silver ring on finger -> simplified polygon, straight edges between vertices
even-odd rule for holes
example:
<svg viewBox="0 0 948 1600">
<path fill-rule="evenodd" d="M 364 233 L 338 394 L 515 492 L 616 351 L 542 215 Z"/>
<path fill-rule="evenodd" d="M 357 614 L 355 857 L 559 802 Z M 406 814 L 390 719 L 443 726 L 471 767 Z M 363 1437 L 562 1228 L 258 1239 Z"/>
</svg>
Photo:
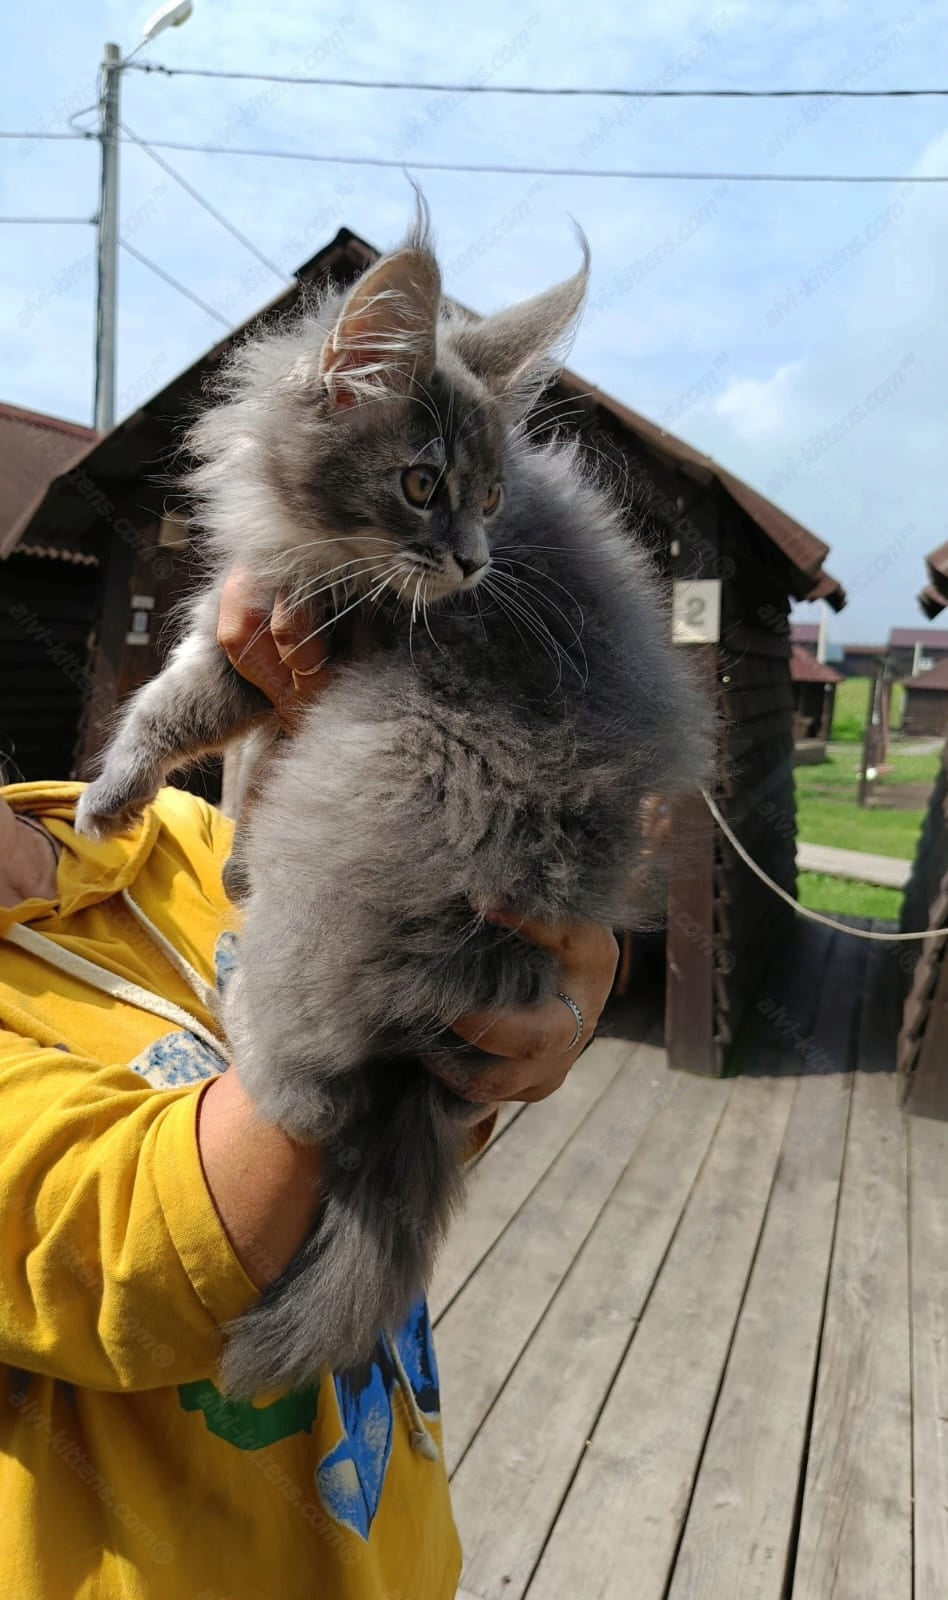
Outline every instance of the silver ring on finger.
<svg viewBox="0 0 948 1600">
<path fill-rule="evenodd" d="M 572 1014 L 575 1024 L 575 1031 L 572 1039 L 566 1049 L 571 1050 L 579 1043 L 582 1038 L 584 1030 L 584 1020 L 582 1012 L 577 1003 L 568 995 L 558 991 L 555 997 L 565 1004 Z"/>
</svg>

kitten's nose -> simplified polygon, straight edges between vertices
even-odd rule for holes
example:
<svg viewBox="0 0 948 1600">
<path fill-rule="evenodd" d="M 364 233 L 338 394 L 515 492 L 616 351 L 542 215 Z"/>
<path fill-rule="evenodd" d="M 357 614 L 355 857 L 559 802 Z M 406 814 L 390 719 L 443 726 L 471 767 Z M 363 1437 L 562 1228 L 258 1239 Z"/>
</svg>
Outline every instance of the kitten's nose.
<svg viewBox="0 0 948 1600">
<path fill-rule="evenodd" d="M 462 572 L 464 578 L 467 579 L 483 569 L 487 564 L 489 558 L 469 557 L 455 555 L 455 559 Z"/>
</svg>

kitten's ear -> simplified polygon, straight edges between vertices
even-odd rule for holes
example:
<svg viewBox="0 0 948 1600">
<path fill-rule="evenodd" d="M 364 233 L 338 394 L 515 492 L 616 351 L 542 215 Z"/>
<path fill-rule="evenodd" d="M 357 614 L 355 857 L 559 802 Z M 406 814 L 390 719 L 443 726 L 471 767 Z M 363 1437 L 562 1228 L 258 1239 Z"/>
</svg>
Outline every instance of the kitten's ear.
<svg viewBox="0 0 948 1600">
<path fill-rule="evenodd" d="M 451 334 L 454 348 L 470 371 L 494 391 L 515 390 L 523 381 L 537 373 L 542 378 L 549 374 L 543 370 L 555 365 L 583 303 L 588 285 L 590 254 L 585 236 L 578 230 L 583 253 L 583 265 L 576 274 L 542 294 L 477 323 L 456 325 Z"/>
<path fill-rule="evenodd" d="M 429 249 L 411 247 L 384 258 L 360 278 L 343 303 L 336 322 L 326 340 L 320 359 L 319 374 L 336 406 L 349 406 L 384 392 L 408 394 L 415 380 L 426 381 L 435 366 L 435 333 L 441 299 L 440 271 Z"/>
</svg>

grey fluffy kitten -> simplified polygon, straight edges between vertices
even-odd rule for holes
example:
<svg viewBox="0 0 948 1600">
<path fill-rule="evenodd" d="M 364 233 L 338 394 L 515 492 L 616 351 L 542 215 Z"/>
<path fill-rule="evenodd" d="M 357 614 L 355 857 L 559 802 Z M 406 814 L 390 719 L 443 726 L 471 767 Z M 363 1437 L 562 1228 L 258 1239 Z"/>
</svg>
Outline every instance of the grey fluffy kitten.
<svg viewBox="0 0 948 1600">
<path fill-rule="evenodd" d="M 251 815 L 237 832 L 246 891 L 238 970 L 225 998 L 225 1024 L 237 1073 L 265 1117 L 325 1149 L 325 1199 L 317 1227 L 288 1270 L 229 1331 L 222 1380 L 238 1396 L 310 1381 L 321 1367 L 343 1368 L 367 1357 L 381 1332 L 398 1324 L 423 1288 L 461 1187 L 471 1108 L 418 1062 L 425 1053 L 470 1066 L 447 1025 L 464 1012 L 538 1001 L 559 987 L 554 959 L 482 914 L 503 906 L 527 917 L 635 925 L 641 799 L 692 789 L 707 773 L 709 718 L 669 643 L 667 614 L 641 551 L 574 447 L 533 444 L 523 420 L 583 302 L 588 266 L 550 292 L 479 322 L 442 302 L 438 267 L 422 225 L 404 247 L 276 333 L 257 334 L 239 348 L 190 440 L 200 463 L 192 481 L 218 578 L 194 605 L 187 630 L 164 671 L 134 698 L 98 779 L 79 803 L 79 831 L 106 833 L 138 813 L 172 767 L 253 727 L 273 728 L 269 704 L 233 671 L 214 642 L 219 586 L 236 560 L 253 570 L 264 598 L 285 586 L 301 604 L 375 610 L 375 646 L 344 666 L 269 762 Z"/>
</svg>

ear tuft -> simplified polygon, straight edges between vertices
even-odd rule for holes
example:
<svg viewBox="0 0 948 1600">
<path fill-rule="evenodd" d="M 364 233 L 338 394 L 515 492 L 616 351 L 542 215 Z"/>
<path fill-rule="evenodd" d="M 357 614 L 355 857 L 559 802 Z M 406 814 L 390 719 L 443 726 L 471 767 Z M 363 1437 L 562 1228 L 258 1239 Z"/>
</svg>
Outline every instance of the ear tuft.
<svg viewBox="0 0 948 1600">
<path fill-rule="evenodd" d="M 480 321 L 454 325 L 451 334 L 452 345 L 469 370 L 495 392 L 515 392 L 522 389 L 527 403 L 538 382 L 543 383 L 560 364 L 585 298 L 589 278 L 590 254 L 587 237 L 577 225 L 576 229 L 583 255 L 583 264 L 574 275 L 541 295 Z"/>
<path fill-rule="evenodd" d="M 386 393 L 407 394 L 415 381 L 426 381 L 435 366 L 435 334 L 441 299 L 440 273 L 435 258 L 427 246 L 419 242 L 382 259 L 359 279 L 342 304 L 335 324 L 326 339 L 320 358 L 319 373 L 335 405 L 345 407 Z"/>
</svg>

